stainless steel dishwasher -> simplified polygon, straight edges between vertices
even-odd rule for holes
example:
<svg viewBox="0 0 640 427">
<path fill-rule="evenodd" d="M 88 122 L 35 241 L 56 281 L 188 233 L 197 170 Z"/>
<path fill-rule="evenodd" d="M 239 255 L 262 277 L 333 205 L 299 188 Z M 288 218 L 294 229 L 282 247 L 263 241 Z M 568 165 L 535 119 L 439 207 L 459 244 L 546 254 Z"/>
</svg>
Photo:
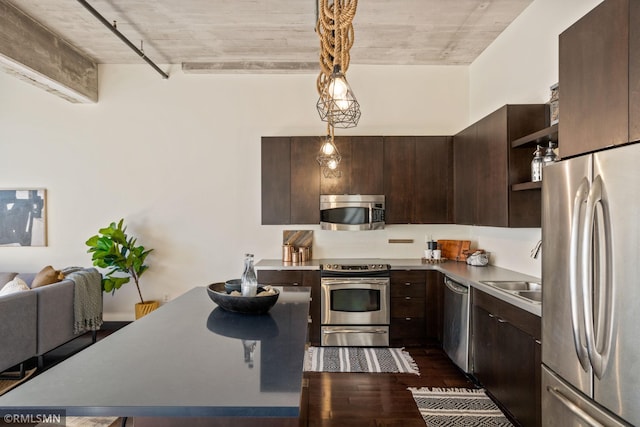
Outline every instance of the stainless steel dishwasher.
<svg viewBox="0 0 640 427">
<path fill-rule="evenodd" d="M 468 373 L 470 371 L 469 354 L 469 317 L 470 308 L 469 287 L 445 276 L 444 312 L 443 349 L 450 358 L 459 368 Z"/>
</svg>

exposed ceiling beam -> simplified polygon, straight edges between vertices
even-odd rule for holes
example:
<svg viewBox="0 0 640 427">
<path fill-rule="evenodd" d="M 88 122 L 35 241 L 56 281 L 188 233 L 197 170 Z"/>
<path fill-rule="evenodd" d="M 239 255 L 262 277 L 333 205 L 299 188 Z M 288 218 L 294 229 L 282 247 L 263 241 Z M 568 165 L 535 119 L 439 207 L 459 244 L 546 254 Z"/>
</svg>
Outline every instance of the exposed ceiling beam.
<svg viewBox="0 0 640 427">
<path fill-rule="evenodd" d="M 282 73 L 293 74 L 291 73 L 311 74 L 319 72 L 319 62 L 310 62 L 256 61 L 229 61 L 227 62 L 182 62 L 182 69 L 184 73 L 258 73 L 273 74 Z"/>
<path fill-rule="evenodd" d="M 13 6 L 4 1 L 0 0 L 0 65 L 16 76 L 67 100 L 76 103 L 94 103 L 98 101 L 98 70 L 97 65 L 94 61 L 77 50 L 65 41 Z"/>
</svg>

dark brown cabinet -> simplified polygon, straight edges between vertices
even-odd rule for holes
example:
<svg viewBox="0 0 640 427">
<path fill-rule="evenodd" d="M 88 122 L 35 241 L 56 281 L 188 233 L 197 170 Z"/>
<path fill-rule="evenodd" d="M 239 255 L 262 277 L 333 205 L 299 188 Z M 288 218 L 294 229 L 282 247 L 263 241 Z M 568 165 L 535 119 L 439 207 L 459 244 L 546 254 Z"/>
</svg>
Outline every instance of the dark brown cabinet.
<svg viewBox="0 0 640 427">
<path fill-rule="evenodd" d="M 311 345 L 320 345 L 321 301 L 320 290 L 320 274 L 319 270 L 257 270 L 257 276 L 259 284 L 269 284 L 277 286 L 303 286 L 311 288 L 311 297 L 309 319 L 309 334 L 308 339 Z"/>
<path fill-rule="evenodd" d="M 391 270 L 391 306 L 390 345 L 395 346 L 420 346 L 426 341 L 426 276 L 424 271 L 416 270 Z"/>
<path fill-rule="evenodd" d="M 319 145 L 319 137 L 263 137 L 261 147 L 262 225 L 277 224 L 319 224 L 320 168 L 315 158 Z"/>
<path fill-rule="evenodd" d="M 319 224 L 319 194 L 386 194 L 386 222 L 390 224 L 423 223 L 451 223 L 453 219 L 453 173 L 451 169 L 453 150 L 451 137 L 410 136 L 406 137 L 358 136 L 341 136 L 334 139 L 342 158 L 337 174 L 324 174 L 316 161 L 316 156 L 320 147 L 320 137 L 262 137 L 262 224 Z"/>
<path fill-rule="evenodd" d="M 339 176 L 321 174 L 320 179 L 321 194 L 383 194 L 383 138 L 379 136 L 336 136 L 334 142 L 342 158 L 338 168 Z"/>
<path fill-rule="evenodd" d="M 426 277 L 427 290 L 426 299 L 426 335 L 428 342 L 433 342 L 442 343 L 444 326 L 444 275 L 440 272 L 432 270 L 425 271 Z"/>
<path fill-rule="evenodd" d="M 475 178 L 478 174 L 479 164 L 476 160 L 480 151 L 476 142 L 477 126 L 473 124 L 454 136 L 453 142 L 454 152 L 453 164 L 454 180 L 454 222 L 457 224 L 473 225 L 476 221 L 476 191 Z"/>
<path fill-rule="evenodd" d="M 472 333 L 473 375 L 504 407 L 523 427 L 541 425 L 540 386 L 541 365 L 540 350 L 541 321 L 539 317 L 498 299 L 474 288 L 472 292 Z"/>
<path fill-rule="evenodd" d="M 525 172 L 529 174 L 532 155 L 512 150 L 511 142 L 523 136 L 544 128 L 546 120 L 545 114 L 546 110 L 544 104 L 506 105 L 465 129 L 454 137 L 454 163 L 455 223 L 460 224 L 506 227 L 540 227 L 541 192 L 514 192 L 512 186 Z"/>
<path fill-rule="evenodd" d="M 452 161 L 453 149 L 451 137 L 425 136 L 384 136 L 384 192 L 386 199 L 386 224 L 400 224 L 451 223 L 453 219 L 453 174 L 450 166 Z"/>
<path fill-rule="evenodd" d="M 441 274 L 435 271 L 415 270 L 391 270 L 391 306 L 390 345 L 395 346 L 422 346 L 426 344 L 441 341 L 443 296 L 440 277 Z"/>
<path fill-rule="evenodd" d="M 573 156 L 640 139 L 640 29 L 640 5 L 637 1 L 621 0 L 606 0 L 562 33 L 559 38 L 559 79 L 560 101 L 559 151 L 562 158 Z"/>
<path fill-rule="evenodd" d="M 263 137 L 261 143 L 261 195 L 262 225 L 279 224 L 288 224 L 291 222 L 290 217 L 291 193 L 290 189 L 291 185 L 290 167 L 291 163 L 291 158 L 290 151 L 291 143 L 289 137 Z"/>
</svg>

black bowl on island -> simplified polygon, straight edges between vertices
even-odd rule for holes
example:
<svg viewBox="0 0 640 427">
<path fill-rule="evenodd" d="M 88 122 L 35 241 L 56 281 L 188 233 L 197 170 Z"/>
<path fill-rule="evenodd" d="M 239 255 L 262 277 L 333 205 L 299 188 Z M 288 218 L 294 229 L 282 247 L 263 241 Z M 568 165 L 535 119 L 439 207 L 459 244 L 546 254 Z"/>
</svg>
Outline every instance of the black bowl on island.
<svg viewBox="0 0 640 427">
<path fill-rule="evenodd" d="M 275 293 L 270 295 L 257 295 L 253 297 L 248 297 L 240 295 L 231 295 L 225 288 L 225 283 L 215 283 L 207 286 L 207 291 L 210 298 L 214 302 L 220 307 L 228 311 L 239 313 L 252 314 L 260 314 L 267 313 L 275 304 L 279 297 L 279 290 L 272 288 Z M 257 290 L 258 294 L 267 289 L 259 286 Z"/>
</svg>

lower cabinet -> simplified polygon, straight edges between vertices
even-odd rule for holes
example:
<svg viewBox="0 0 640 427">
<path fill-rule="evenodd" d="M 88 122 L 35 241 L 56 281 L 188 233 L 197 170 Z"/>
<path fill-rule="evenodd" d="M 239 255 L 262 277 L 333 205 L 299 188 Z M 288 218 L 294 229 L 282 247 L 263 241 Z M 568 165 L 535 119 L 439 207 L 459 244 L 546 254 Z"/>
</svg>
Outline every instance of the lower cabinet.
<svg viewBox="0 0 640 427">
<path fill-rule="evenodd" d="M 308 339 L 311 345 L 320 346 L 321 301 L 320 290 L 320 274 L 319 270 L 257 270 L 257 276 L 259 284 L 270 284 L 276 286 L 305 286 L 311 288 L 311 297 L 309 319 Z"/>
<path fill-rule="evenodd" d="M 441 274 L 435 271 L 415 270 L 391 270 L 391 307 L 390 342 L 391 346 L 421 346 L 441 339 L 442 321 L 442 300 L 440 282 L 437 277 Z"/>
<path fill-rule="evenodd" d="M 541 367 L 540 362 L 540 346 L 541 322 L 539 317 L 474 288 L 472 292 L 472 331 L 473 375 L 492 396 L 497 399 L 510 414 L 524 427 L 541 425 L 540 386 Z"/>
</svg>

